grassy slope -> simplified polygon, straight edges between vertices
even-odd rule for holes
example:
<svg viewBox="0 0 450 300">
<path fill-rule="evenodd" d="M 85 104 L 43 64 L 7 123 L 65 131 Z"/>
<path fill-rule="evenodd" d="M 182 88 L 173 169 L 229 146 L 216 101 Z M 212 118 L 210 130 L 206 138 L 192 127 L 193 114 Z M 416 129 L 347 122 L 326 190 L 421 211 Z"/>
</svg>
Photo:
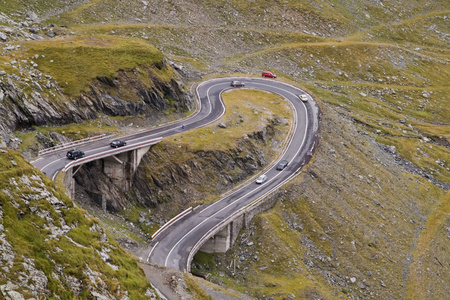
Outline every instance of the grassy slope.
<svg viewBox="0 0 450 300">
<path fill-rule="evenodd" d="M 338 108 L 341 113 L 361 122 L 360 130 L 373 135 L 377 140 L 389 145 L 395 145 L 402 155 L 433 174 L 442 182 L 449 182 L 448 163 L 438 164 L 438 160 L 448 162 L 449 156 L 448 147 L 423 142 L 422 137 L 449 139 L 449 88 L 447 79 L 450 71 L 446 62 L 449 48 L 434 48 L 442 44 L 442 36 L 437 44 L 429 41 L 414 46 L 414 37 L 406 36 L 400 49 L 398 33 L 403 31 L 399 23 L 391 37 L 398 44 L 390 46 L 388 33 L 381 33 L 383 44 L 376 42 L 362 44 L 357 41 L 289 47 L 281 56 L 291 58 L 286 60 L 297 61 L 303 70 L 314 64 L 313 74 L 301 75 L 304 79 L 317 81 L 324 88 L 308 85 L 318 98 Z M 407 180 L 403 182 L 407 192 L 402 194 L 397 190 L 400 184 L 393 182 L 381 187 L 382 191 L 367 189 L 358 193 L 356 187 L 350 187 L 346 195 L 342 195 L 342 182 L 333 183 L 333 178 L 327 178 L 320 184 L 302 186 L 327 192 L 291 200 L 313 203 L 322 202 L 330 209 L 330 218 L 324 217 L 324 210 L 311 211 L 310 215 L 304 215 L 311 208 L 301 207 L 295 209 L 278 206 L 274 211 L 262 216 L 256 221 L 272 224 L 257 236 L 266 237 L 272 232 L 277 232 L 269 244 L 281 245 L 290 250 L 274 256 L 281 261 L 291 262 L 288 258 L 299 254 L 298 259 L 306 258 L 308 250 L 295 247 L 298 243 L 290 235 L 302 238 L 293 232 L 283 233 L 280 229 L 290 227 L 279 217 L 292 211 L 301 215 L 300 220 L 306 223 L 303 228 L 316 228 L 313 234 L 303 233 L 308 238 L 314 237 L 317 231 L 326 232 L 331 243 L 336 243 L 338 238 L 328 235 L 329 228 L 340 228 L 337 233 L 344 236 L 360 235 L 354 240 L 363 243 L 368 233 L 348 232 L 344 228 L 372 227 L 383 223 L 382 219 L 364 216 L 364 206 L 375 200 L 393 207 L 421 206 L 423 211 L 419 214 L 413 210 L 406 210 L 406 215 L 421 217 L 421 225 L 408 228 L 407 221 L 394 223 L 396 228 L 383 229 L 380 233 L 397 236 L 402 227 L 406 236 L 391 239 L 405 245 L 412 242 L 412 247 L 393 250 L 397 247 L 386 239 L 378 256 L 393 252 L 403 257 L 383 259 L 381 268 L 372 262 L 374 257 L 363 253 L 370 250 L 372 242 L 355 248 L 356 252 L 344 250 L 343 256 L 349 258 L 349 253 L 358 253 L 359 258 L 353 258 L 348 269 L 352 272 L 365 270 L 377 270 L 378 275 L 389 280 L 388 292 L 380 289 L 371 297 L 421 299 L 429 297 L 433 299 L 445 298 L 448 279 L 440 276 L 448 272 L 448 266 L 438 263 L 442 260 L 448 260 L 445 232 L 449 222 L 448 192 L 440 191 L 421 180 L 427 186 L 426 190 Z M 264 285 L 271 287 L 274 279 L 261 280 L 262 286 L 253 287 L 250 283 L 247 288 L 257 293 L 283 296 L 290 292 L 300 296 L 310 297 L 315 293 L 329 298 L 329 290 L 342 297 L 350 290 L 347 286 L 340 291 L 322 284 L 326 282 L 324 274 L 318 275 L 315 270 L 299 271 L 285 275 L 280 271 L 274 276 L 284 278 L 274 283 L 274 288 L 264 289 Z M 406 22 L 408 27 L 420 27 L 423 20 L 445 31 L 441 21 L 446 13 L 428 15 L 417 20 L 419 24 Z M 290 279 L 307 278 L 312 273 L 317 275 L 319 284 L 312 282 L 303 282 L 304 288 L 289 284 Z M 358 162 L 362 174 L 375 176 L 371 162 Z M 363 219 L 352 224 L 333 221 L 335 214 L 344 219 L 353 219 L 356 213 Z M 336 189 L 344 203 L 350 203 L 353 211 L 342 212 L 342 203 L 336 204 Z M 317 240 L 321 255 L 328 256 L 333 247 Z M 372 192 L 369 203 L 352 203 L 356 195 L 366 195 Z M 255 273 L 254 278 L 261 278 L 257 268 L 263 264 L 252 264 L 245 276 Z M 276 54 L 280 55 L 280 48 L 257 59 L 262 61 Z M 355 151 L 348 159 L 354 160 L 361 155 Z M 301 54 L 301 61 L 292 57 L 294 51 Z M 333 170 L 346 171 L 340 166 L 328 169 L 331 174 Z M 261 252 L 274 252 L 268 244 Z M 284 271 L 292 267 L 291 263 L 280 269 Z M 436 192 L 431 196 L 427 190 L 431 188 Z M 317 164 L 322 172 L 328 168 Z M 316 59 L 328 61 L 327 63 L 317 63 Z M 372 289 L 377 290 L 377 283 L 372 283 Z M 395 57 L 408 60 L 407 62 L 398 61 Z M 343 144 L 355 137 L 341 140 Z M 315 219 L 311 225 L 308 221 L 311 217 Z M 367 278 L 365 274 L 359 274 L 367 282 Z M 424 92 L 429 93 L 429 97 L 423 97 Z M 386 173 L 379 178 L 389 178 Z M 367 65 L 376 67 L 368 70 Z M 291 77 L 294 81 L 302 82 L 296 78 Z M 326 138 L 336 138 L 334 134 Z M 236 251 L 241 251 L 246 247 L 241 247 Z M 268 272 L 273 276 L 273 268 Z M 369 97 L 360 95 L 365 92 Z M 417 189 L 417 193 L 410 192 Z"/>
<path fill-rule="evenodd" d="M 387 32 L 375 30 L 378 41 L 372 38 L 370 43 L 361 43 L 355 38 L 346 39 L 341 43 L 336 43 L 296 46 L 288 46 L 285 51 L 277 49 L 272 52 L 265 50 L 261 57 L 255 56 L 258 62 L 250 62 L 256 65 L 276 54 L 290 62 L 297 61 L 300 70 L 311 71 L 307 74 L 300 74 L 301 79 L 289 77 L 300 84 L 303 80 L 318 82 L 319 85 L 306 85 L 319 99 L 334 106 L 343 114 L 360 122 L 359 129 L 374 136 L 377 141 L 396 146 L 400 154 L 426 170 L 443 182 L 449 182 L 448 162 L 449 156 L 448 147 L 437 142 L 442 138 L 449 140 L 449 88 L 447 79 L 450 71 L 446 62 L 449 53 L 447 47 L 442 47 L 442 36 L 430 35 L 419 44 L 413 44 L 419 40 L 410 35 L 398 36 L 406 30 L 399 24 Z M 369 189 L 361 191 L 350 186 L 347 195 L 342 196 L 342 182 L 332 184 L 332 178 L 327 178 L 320 184 L 308 186 L 319 191 L 329 191 L 306 198 L 295 198 L 290 200 L 328 203 L 330 218 L 323 217 L 323 211 L 317 210 L 304 217 L 304 212 L 311 210 L 302 206 L 292 211 L 297 214 L 302 213 L 301 221 L 305 222 L 312 217 L 317 220 L 303 228 L 313 227 L 322 232 L 329 228 L 339 228 L 338 234 L 347 236 L 345 228 L 352 228 L 351 224 L 344 224 L 334 221 L 332 215 L 337 214 L 342 218 L 354 219 L 353 214 L 364 216 L 364 202 L 350 205 L 357 211 L 342 213 L 341 202 L 336 206 L 335 189 L 339 191 L 340 197 L 347 203 L 357 195 L 373 194 L 366 200 L 385 199 L 382 203 L 400 208 L 411 204 L 422 207 L 423 211 L 419 214 L 413 210 L 406 210 L 409 217 L 416 215 L 421 218 L 420 226 L 404 229 L 403 233 L 409 232 L 406 237 L 397 237 L 392 240 L 405 244 L 412 243 L 412 248 L 406 247 L 395 250 L 396 246 L 387 240 L 381 255 L 388 251 L 404 257 L 383 259 L 384 266 L 378 276 L 389 279 L 388 293 L 376 287 L 381 283 L 372 283 L 372 289 L 379 290 L 371 297 L 421 299 L 429 297 L 433 299 L 445 298 L 448 278 L 440 276 L 448 272 L 448 266 L 438 263 L 442 260 L 448 260 L 445 231 L 449 223 L 448 192 L 442 192 L 422 181 L 427 186 L 426 190 L 412 182 L 404 181 L 406 193 L 402 193 L 397 189 L 401 185 L 394 182 L 382 187 L 382 193 Z M 292 292 L 298 296 L 311 296 L 316 292 L 326 298 L 329 291 L 342 296 L 350 291 L 347 286 L 340 291 L 322 284 L 326 282 L 325 274 L 313 276 L 320 284 L 312 282 L 306 283 L 304 288 L 289 286 L 290 278 L 305 278 L 315 271 L 305 272 L 304 268 L 301 272 L 286 275 L 278 274 L 282 279 L 271 288 L 247 286 L 256 293 L 281 294 Z M 299 243 L 288 236 L 293 232 L 283 233 L 280 229 L 290 227 L 282 220 L 273 219 L 288 213 L 290 209 L 283 206 L 260 217 L 271 225 L 258 236 L 265 237 L 272 232 L 278 233 L 269 243 L 284 245 L 288 249 Z M 427 28 L 424 23 L 435 28 L 433 32 L 445 31 L 442 21 L 448 12 L 430 14 L 402 25 L 411 32 L 417 28 Z M 365 270 L 381 270 L 370 256 L 363 253 L 371 249 L 370 242 L 355 252 L 362 256 L 347 269 L 352 272 Z M 295 248 L 276 256 L 281 261 L 286 261 L 296 253 L 304 254 L 308 249 L 300 249 Z M 353 226 L 358 227 L 362 225 L 371 227 L 384 221 L 366 216 Z M 371 162 L 358 162 L 366 174 L 373 176 L 374 171 Z M 383 229 L 384 234 L 394 235 L 407 222 L 396 223 L 396 228 Z M 253 263 L 246 277 L 255 272 L 255 281 L 261 274 Z M 320 245 L 320 253 L 325 256 L 330 255 L 330 246 Z M 354 239 L 362 243 L 366 237 L 366 232 Z M 434 144 L 424 142 L 422 136 L 436 140 Z M 342 166 L 328 169 L 331 174 L 334 170 L 345 171 Z M 356 152 L 349 159 L 354 160 L 361 155 Z M 348 259 L 351 249 L 341 254 Z M 327 236 L 333 244 L 339 239 Z M 429 195 L 429 188 L 435 189 L 435 194 Z M 271 286 L 273 278 L 266 281 L 267 286 Z M 259 252 L 273 252 L 267 244 L 268 249 Z M 327 169 L 323 164 L 318 171 L 323 171 Z M 303 233 L 307 238 L 314 234 Z M 427 33 L 419 30 L 421 37 Z M 345 144 L 351 138 L 340 141 Z M 388 178 L 387 173 L 379 178 Z M 356 235 L 353 230 L 348 236 Z M 327 221 L 317 222 L 319 218 Z M 308 257 L 301 255 L 297 259 Z M 396 201 L 408 202 L 402 204 Z M 367 276 L 361 275 L 367 281 Z M 410 192 L 417 189 L 417 193 Z M 290 265 L 282 269 L 289 269 Z"/>
<path fill-rule="evenodd" d="M 25 289 L 34 281 L 32 270 L 26 268 L 23 262 L 27 262 L 42 273 L 40 277 L 44 274 L 49 284 L 39 293 L 46 293 L 47 297 L 51 298 L 57 295 L 65 299 L 73 299 L 77 295 L 69 288 L 79 280 L 82 293 L 77 297 L 81 299 L 91 298 L 90 290 L 109 293 L 118 296 L 123 296 L 126 290 L 132 299 L 145 299 L 144 293 L 150 286 L 144 274 L 135 261 L 120 248 L 113 238 L 106 242 L 100 238 L 104 231 L 98 229 L 98 222 L 87 216 L 85 212 L 74 206 L 72 201 L 44 175 L 37 171 L 16 152 L 0 150 L 0 184 L 2 188 L 0 192 L 2 233 L 11 246 L 14 255 L 12 264 L 8 269 L 4 259 L 0 285 L 10 282 L 18 286 L 13 289 L 31 298 L 31 292 Z M 101 259 L 99 253 L 107 249 L 111 259 L 109 265 Z M 88 275 L 88 268 L 93 272 L 97 272 L 96 278 L 97 282 L 92 282 Z M 60 236 L 55 227 L 70 229 Z M 30 275 L 29 283 L 25 284 L 20 283 Z M 112 265 L 119 266 L 118 270 L 113 270 Z M 56 201 L 61 203 L 57 205 L 51 205 Z"/>
<path fill-rule="evenodd" d="M 285 79 L 306 87 L 329 106 L 335 108 L 343 117 L 358 121 L 357 129 L 372 135 L 377 141 L 396 146 L 398 152 L 443 182 L 450 182 L 448 169 L 449 151 L 439 140 L 449 140 L 448 42 L 445 37 L 448 32 L 448 3 L 444 1 L 424 1 L 383 3 L 384 7 L 359 1 L 319 1 L 315 7 L 305 1 L 280 3 L 264 2 L 264 7 L 256 6 L 249 8 L 239 1 L 206 3 L 207 13 L 195 13 L 199 6 L 188 1 L 168 2 L 158 7 L 157 13 L 152 12 L 153 1 L 145 10 L 136 2 L 93 1 L 53 20 L 62 24 L 112 22 L 135 22 L 135 16 L 153 25 L 111 24 L 74 27 L 79 32 L 116 34 L 139 37 L 150 40 L 172 58 L 196 69 L 207 71 L 213 66 L 218 66 L 224 71 L 239 69 L 243 72 L 256 73 L 262 68 L 270 68 L 277 71 Z M 441 274 L 440 259 L 433 259 L 429 254 L 434 250 L 446 259 L 445 229 L 449 222 L 448 194 L 438 190 L 419 178 L 407 179 L 406 173 L 394 173 L 403 179 L 385 185 L 378 196 L 367 196 L 366 202 L 354 203 L 348 200 L 374 191 L 349 185 L 349 193 L 342 198 L 351 204 L 353 214 L 343 215 L 347 219 L 365 210 L 364 206 L 379 198 L 385 199 L 383 205 L 393 202 L 396 211 L 409 204 L 413 207 L 407 211 L 407 217 L 419 224 L 412 227 L 402 222 L 409 234 L 399 239 L 413 246 L 397 248 L 387 242 L 385 248 L 398 250 L 405 262 L 403 271 L 397 270 L 384 261 L 382 273 L 401 291 L 396 296 L 406 295 L 410 298 L 435 298 L 432 293 L 442 295 L 448 281 L 441 282 L 437 274 Z M 341 210 L 330 197 L 341 184 L 331 185 L 329 178 L 313 185 L 318 194 L 302 199 L 292 194 L 292 202 L 328 202 L 332 214 L 338 214 Z M 318 291 L 325 296 L 331 291 L 336 292 L 336 288 L 327 286 L 324 275 L 313 275 L 319 284 L 314 283 L 307 277 L 307 294 Z M 361 159 L 358 146 L 354 146 L 348 161 L 362 161 L 365 170 L 355 173 L 368 178 L 367 170 L 372 170 L 370 158 Z M 276 216 L 284 214 L 285 208 L 279 207 L 262 218 L 269 218 L 274 225 L 261 234 L 277 232 L 282 236 Z M 302 220 L 321 219 L 320 210 L 305 208 L 311 214 L 303 216 Z M 389 178 L 393 171 L 381 164 L 379 178 Z M 342 222 L 333 224 L 343 236 L 351 225 Z M 371 262 L 374 257 L 362 255 L 362 262 L 377 270 Z M 306 34 L 317 31 L 334 37 L 328 39 Z M 193 24 L 186 30 L 181 26 L 158 24 L 189 23 Z M 387 235 L 395 233 L 396 228 L 387 228 L 382 231 Z M 334 170 L 345 173 L 345 167 L 339 163 Z M 333 32 L 324 29 L 329 22 L 337 30 Z M 324 173 L 328 168 L 319 164 L 317 172 Z M 322 229 L 327 226 L 315 221 L 311 224 Z M 351 258 L 350 250 L 341 254 L 346 259 Z M 358 234 L 357 241 L 364 242 L 364 234 Z M 286 286 L 283 291 L 294 291 L 294 286 Z M 294 210 L 297 215 L 306 207 L 299 207 Z M 286 21 L 288 15 L 294 16 L 294 22 Z M 345 181 L 358 182 L 351 175 Z M 375 226 L 382 221 L 377 217 L 374 221 Z M 325 151 L 323 160 L 331 159 Z M 130 5 L 126 11 L 120 5 Z M 404 191 L 416 191 L 412 196 Z M 433 286 L 425 288 L 424 281 Z M 423 136 L 431 138 L 432 142 L 426 141 Z M 170 14 L 172 10 L 179 13 L 174 16 Z M 324 254 L 330 248 L 324 245 Z M 254 268 L 256 275 L 263 273 Z M 287 252 L 284 259 L 293 255 Z M 305 233 L 303 237 L 315 238 Z M 395 290 L 388 286 L 388 293 Z M 289 33 L 293 29 L 301 33 Z M 116 10 L 109 9 L 113 3 Z M 326 139 L 334 137 L 331 132 Z M 214 57 L 222 58 L 218 63 Z M 419 215 L 413 208 L 419 208 Z M 125 13 L 134 10 L 135 14 Z"/>
<path fill-rule="evenodd" d="M 181 165 L 186 171 L 186 175 L 179 179 L 191 182 L 190 188 L 196 196 L 196 202 L 189 205 L 193 206 L 217 200 L 220 195 L 218 189 L 224 184 L 218 181 L 226 180 L 219 175 L 227 174 L 231 178 L 236 178 L 236 174 L 246 175 L 238 164 L 231 168 L 222 170 L 221 174 L 216 174 L 212 168 L 207 166 L 212 162 L 204 159 L 205 153 L 207 157 L 213 156 L 221 157 L 219 151 L 225 153 L 238 151 L 242 157 L 250 154 L 238 144 L 246 134 L 257 132 L 262 132 L 273 120 L 279 120 L 275 125 L 276 136 L 265 143 L 261 141 L 251 141 L 250 143 L 260 147 L 260 151 L 264 153 L 263 157 L 274 158 L 283 146 L 279 141 L 288 135 L 291 124 L 290 119 L 292 115 L 289 106 L 284 99 L 279 96 L 261 91 L 257 91 L 240 88 L 222 94 L 227 110 L 222 119 L 204 127 L 174 136 L 169 140 L 164 141 L 154 147 L 150 164 L 144 166 L 149 181 L 153 183 L 152 176 L 165 174 L 157 179 L 163 181 L 165 177 L 176 176 L 167 172 L 168 169 L 178 169 Z M 151 236 L 159 227 L 156 223 L 148 226 L 138 222 L 141 213 L 148 213 L 148 208 L 140 206 L 125 209 L 121 214 Z M 152 210 L 155 215 L 165 212 L 170 213 L 164 217 L 169 219 L 175 216 L 186 208 L 186 199 L 188 195 L 161 204 Z M 158 196 L 151 196 L 155 198 L 161 197 L 169 189 L 178 187 L 165 187 Z M 218 123 L 224 123 L 227 128 L 219 128 Z M 166 201 L 159 199 L 161 203 Z"/>
<path fill-rule="evenodd" d="M 430 295 L 432 299 L 445 298 L 446 279 L 434 274 L 432 270 L 442 275 L 447 271 L 447 266 L 438 267 L 434 256 L 441 261 L 448 260 L 445 232 L 448 225 L 448 193 L 437 188 L 422 178 L 408 174 L 392 166 L 392 160 L 369 139 L 357 133 L 350 122 L 341 120 L 329 109 L 325 109 L 323 123 L 323 130 L 319 152 L 309 170 L 284 188 L 276 197 L 281 201 L 271 210 L 258 216 L 229 253 L 215 258 L 213 272 L 215 282 L 226 283 L 243 292 L 247 291 L 259 297 L 282 299 L 292 293 L 298 297 L 308 299 L 316 297 L 327 299 L 344 298 L 348 295 L 359 295 L 364 298 L 385 299 L 401 298 L 422 299 Z M 366 288 L 361 290 L 356 284 L 349 283 L 352 276 Z M 426 272 L 427 289 L 419 284 L 425 278 L 422 272 Z M 230 268 L 234 261 L 237 265 L 236 269 Z"/>
<path fill-rule="evenodd" d="M 81 92 L 86 92 L 92 80 L 98 77 L 114 78 L 120 70 L 128 71 L 140 66 L 148 66 L 153 67 L 161 63 L 163 56 L 161 52 L 144 41 L 137 39 L 103 35 L 93 35 L 89 36 L 76 36 L 49 40 L 21 42 L 21 52 L 13 53 L 12 59 L 20 60 L 24 63 L 33 61 L 41 72 L 54 78 L 60 85 L 65 95 L 69 96 L 78 97 Z M 168 80 L 171 74 L 160 72 L 160 76 Z M 9 57 L 3 57 L 6 61 Z"/>
</svg>

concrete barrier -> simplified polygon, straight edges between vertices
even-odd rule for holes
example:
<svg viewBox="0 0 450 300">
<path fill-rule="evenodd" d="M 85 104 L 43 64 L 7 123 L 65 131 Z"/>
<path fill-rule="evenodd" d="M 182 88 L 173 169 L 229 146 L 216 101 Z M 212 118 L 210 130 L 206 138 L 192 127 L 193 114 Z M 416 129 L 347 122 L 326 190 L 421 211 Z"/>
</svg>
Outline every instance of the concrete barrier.
<svg viewBox="0 0 450 300">
<path fill-rule="evenodd" d="M 143 142 L 123 147 L 111 149 L 112 150 L 105 151 L 94 155 L 86 156 L 83 158 L 75 160 L 67 164 L 63 170 L 63 171 L 67 171 L 68 169 L 78 165 L 84 164 L 84 163 L 88 162 L 120 153 L 133 150 L 158 143 L 163 139 L 161 138 L 157 138 L 155 139 L 150 140 Z"/>
</svg>

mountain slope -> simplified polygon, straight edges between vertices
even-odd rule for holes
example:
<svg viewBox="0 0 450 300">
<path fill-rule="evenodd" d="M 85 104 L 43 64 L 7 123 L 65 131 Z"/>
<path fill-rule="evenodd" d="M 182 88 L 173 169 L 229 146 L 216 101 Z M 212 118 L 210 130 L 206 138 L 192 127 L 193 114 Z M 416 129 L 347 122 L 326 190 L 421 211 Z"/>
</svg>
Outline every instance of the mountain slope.
<svg viewBox="0 0 450 300">
<path fill-rule="evenodd" d="M 100 297 L 111 299 L 148 299 L 156 297 L 142 270 L 133 259 L 120 248 L 115 240 L 109 237 L 96 220 L 86 215 L 84 211 L 74 206 L 73 202 L 45 176 L 30 165 L 15 151 L 0 149 L 0 205 L 0 242 L 2 269 L 0 276 L 1 287 L 0 292 L 5 299 L 22 299 L 20 295 L 27 298 L 66 299 L 89 299 Z"/>
<path fill-rule="evenodd" d="M 195 267 L 213 273 L 213 280 L 259 297 L 278 299 L 293 297 L 306 298 L 443 299 L 449 292 L 448 249 L 450 162 L 449 95 L 449 8 L 448 1 L 289 1 L 157 1 L 72 1 L 68 7 L 62 1 L 47 2 L 27 0 L 21 2 L 11 1 L 1 7 L 11 18 L 0 18 L 0 37 L 6 43 L 0 61 L 11 64 L 24 39 L 38 40 L 44 38 L 49 45 L 62 40 L 111 37 L 119 46 L 121 40 L 145 47 L 150 43 L 168 57 L 187 85 L 203 77 L 221 74 L 259 74 L 262 69 L 274 70 L 282 80 L 304 87 L 314 95 L 324 111 L 319 151 L 308 172 L 300 176 L 272 199 L 279 201 L 272 210 L 256 218 L 229 254 L 196 258 Z M 195 180 L 188 175 L 178 188 L 184 199 L 194 198 Z M 181 170 L 197 153 L 186 147 L 187 152 L 176 161 Z M 164 211 L 164 203 L 153 209 L 152 204 L 144 208 L 148 219 L 160 218 L 155 212 Z M 140 172 L 139 185 L 152 184 L 147 172 Z M 7 73 L 22 76 L 12 65 L 2 65 Z M 179 198 L 169 194 L 163 202 L 179 204 Z M 64 128 L 50 128 L 48 132 L 57 132 L 72 137 Z M 157 189 L 149 189 L 148 199 L 158 199 Z M 129 213 L 130 220 L 139 223 L 134 213 L 141 207 Z M 19 132 L 20 141 L 26 141 L 27 133 Z M 24 91 L 28 94 L 37 89 L 31 85 Z M 40 19 L 25 13 L 34 10 Z M 26 147 L 34 142 L 23 142 L 22 149 Z M 168 103 L 176 103 L 178 99 L 169 98 Z M 161 162 L 160 169 L 170 166 Z M 19 148 L 16 141 L 9 146 Z M 228 145 L 217 144 L 222 149 Z"/>
</svg>

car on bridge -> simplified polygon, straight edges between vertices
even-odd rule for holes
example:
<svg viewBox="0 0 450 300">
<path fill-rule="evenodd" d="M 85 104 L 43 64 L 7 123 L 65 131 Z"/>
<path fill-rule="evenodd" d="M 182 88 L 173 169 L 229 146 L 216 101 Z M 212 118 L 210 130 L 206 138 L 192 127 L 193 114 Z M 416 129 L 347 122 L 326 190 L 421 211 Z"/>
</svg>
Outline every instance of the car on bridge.
<svg viewBox="0 0 450 300">
<path fill-rule="evenodd" d="M 116 148 L 124 146 L 127 144 L 125 141 L 120 140 L 116 139 L 118 140 L 113 140 L 110 144 L 111 147 Z"/>
<path fill-rule="evenodd" d="M 66 157 L 69 159 L 75 160 L 79 158 L 81 158 L 85 156 L 85 153 L 83 151 L 76 149 L 74 149 L 67 152 Z"/>
<path fill-rule="evenodd" d="M 277 75 L 269 71 L 263 71 L 262 73 L 262 77 L 276 78 L 277 76 Z"/>
<path fill-rule="evenodd" d="M 232 81 L 230 85 L 233 87 L 242 87 L 246 85 L 242 82 L 240 81 Z"/>
<path fill-rule="evenodd" d="M 256 179 L 256 183 L 258 184 L 261 184 L 267 181 L 267 175 L 266 176 L 265 174 L 260 176 Z"/>
</svg>

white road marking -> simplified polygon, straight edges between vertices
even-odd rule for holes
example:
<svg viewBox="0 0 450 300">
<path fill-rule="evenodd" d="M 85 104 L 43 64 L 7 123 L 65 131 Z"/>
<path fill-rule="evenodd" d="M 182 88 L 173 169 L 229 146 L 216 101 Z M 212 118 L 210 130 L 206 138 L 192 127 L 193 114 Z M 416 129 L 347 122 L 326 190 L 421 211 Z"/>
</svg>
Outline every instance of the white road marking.
<svg viewBox="0 0 450 300">
<path fill-rule="evenodd" d="M 157 246 L 159 243 L 158 241 L 152 248 L 149 253 L 147 259 L 148 262 L 149 260 L 149 259 L 153 251 Z"/>
<path fill-rule="evenodd" d="M 172 253 L 179 244 L 189 235 L 200 226 L 204 223 L 212 218 L 220 212 L 227 208 L 238 201 L 262 188 L 262 185 L 230 203 L 226 206 L 217 211 L 212 215 L 208 217 L 204 220 L 198 224 L 187 233 L 172 247 L 167 256 L 165 261 L 164 266 L 168 267 L 167 266 L 168 261 Z M 305 125 L 305 133 L 303 137 L 302 142 L 298 150 L 294 156 L 289 162 L 290 163 L 295 159 L 303 147 L 307 135 L 306 133 L 308 129 L 308 115 L 306 112 Z M 216 202 L 212 205 L 204 209 L 198 213 L 199 215 L 208 209 L 213 207 L 228 197 L 225 197 Z M 294 96 L 297 100 L 298 96 L 295 94 L 290 92 L 274 86 L 270 86 L 272 88 L 276 88 Z M 269 180 L 266 184 L 274 180 L 282 174 L 280 172 Z M 284 184 L 284 181 L 269 191 L 265 195 L 269 193 L 276 189 L 282 184 Z M 301 102 L 304 107 L 307 113 L 307 109 L 305 103 Z M 297 116 L 297 112 L 294 105 L 295 116 Z M 286 147 L 286 151 L 282 154 L 284 155 L 286 152 L 288 147 Z M 269 85 L 264 84 L 259 85 L 269 86 Z M 289 146 L 292 142 L 292 138 L 289 144 Z M 223 101 L 221 101 L 221 102 L 223 106 Z"/>
</svg>

